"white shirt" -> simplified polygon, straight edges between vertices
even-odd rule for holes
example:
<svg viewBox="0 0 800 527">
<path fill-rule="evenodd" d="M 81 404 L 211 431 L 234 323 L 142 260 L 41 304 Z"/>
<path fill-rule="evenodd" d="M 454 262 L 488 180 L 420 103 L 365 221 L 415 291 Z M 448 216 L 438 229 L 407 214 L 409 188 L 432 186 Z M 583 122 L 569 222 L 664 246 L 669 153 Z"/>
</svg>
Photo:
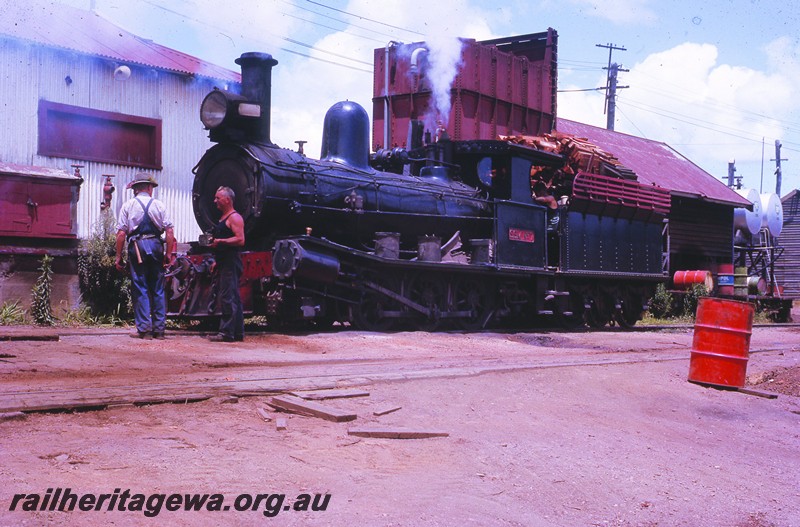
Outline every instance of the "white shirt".
<svg viewBox="0 0 800 527">
<path fill-rule="evenodd" d="M 164 204 L 159 200 L 151 197 L 142 191 L 133 198 L 124 203 L 120 210 L 117 225 L 117 229 L 129 234 L 134 231 L 142 221 L 144 217 L 144 209 L 150 201 L 154 202 L 150 206 L 148 210 L 149 215 L 153 223 L 162 231 L 174 226 Z"/>
</svg>

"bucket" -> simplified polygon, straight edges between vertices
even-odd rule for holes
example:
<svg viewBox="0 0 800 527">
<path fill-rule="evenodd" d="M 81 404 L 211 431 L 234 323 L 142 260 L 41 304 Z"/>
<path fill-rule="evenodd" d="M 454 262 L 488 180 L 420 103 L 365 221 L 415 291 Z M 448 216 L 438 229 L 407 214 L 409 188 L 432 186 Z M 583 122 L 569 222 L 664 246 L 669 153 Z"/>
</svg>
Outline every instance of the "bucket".
<svg viewBox="0 0 800 527">
<path fill-rule="evenodd" d="M 471 249 L 470 256 L 470 264 L 486 264 L 490 263 L 490 255 L 491 239 L 470 239 L 469 244 Z"/>
<path fill-rule="evenodd" d="M 375 232 L 375 255 L 379 257 L 390 259 L 398 259 L 400 254 L 400 234 L 391 232 Z"/>
<path fill-rule="evenodd" d="M 748 288 L 747 279 L 748 281 L 747 267 L 735 267 L 734 271 L 734 296 L 739 297 L 746 297 L 748 294 Z"/>
<path fill-rule="evenodd" d="M 718 285 L 718 294 L 732 296 L 734 293 L 734 268 L 733 264 L 719 264 L 718 269 L 717 281 Z"/>
<path fill-rule="evenodd" d="M 767 285 L 766 281 L 763 277 L 757 276 L 749 276 L 747 280 L 748 292 L 751 295 L 762 295 L 766 294 L 767 290 Z"/>
<path fill-rule="evenodd" d="M 437 236 L 422 236 L 418 238 L 418 260 L 426 262 L 441 262 L 441 238 Z"/>
<path fill-rule="evenodd" d="M 745 302 L 708 297 L 702 297 L 698 302 L 689 370 L 688 380 L 694 383 L 728 387 L 744 387 L 747 364 L 754 312 L 753 304 Z"/>
<path fill-rule="evenodd" d="M 676 289 L 689 289 L 696 284 L 703 284 L 707 291 L 711 292 L 713 289 L 713 278 L 710 271 L 698 270 L 696 271 L 675 271 L 673 278 L 673 284 Z"/>
</svg>

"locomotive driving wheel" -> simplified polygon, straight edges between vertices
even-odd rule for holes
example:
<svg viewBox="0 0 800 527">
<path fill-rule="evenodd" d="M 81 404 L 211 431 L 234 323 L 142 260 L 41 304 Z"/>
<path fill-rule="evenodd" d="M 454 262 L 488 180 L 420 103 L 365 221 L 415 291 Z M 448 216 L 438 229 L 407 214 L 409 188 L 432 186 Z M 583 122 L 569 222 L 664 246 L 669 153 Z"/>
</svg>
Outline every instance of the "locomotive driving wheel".
<svg viewBox="0 0 800 527">
<path fill-rule="evenodd" d="M 618 301 L 620 308 L 615 311 L 614 317 L 620 328 L 628 329 L 633 327 L 641 318 L 642 312 L 642 302 L 634 292 L 625 292 Z"/>
<path fill-rule="evenodd" d="M 585 322 L 585 318 L 584 311 L 585 309 L 582 295 L 571 291 L 567 303 L 570 314 L 559 312 L 556 315 L 556 320 L 561 327 L 568 330 L 578 329 L 584 326 Z"/>
<path fill-rule="evenodd" d="M 370 287 L 369 284 L 374 284 L 390 290 L 395 290 L 396 281 L 384 279 L 380 282 L 378 274 L 370 274 L 363 279 L 364 284 L 362 294 L 359 302 L 351 307 L 351 321 L 358 330 L 381 332 L 391 330 L 397 319 L 384 316 L 384 311 L 397 309 L 396 302 L 382 293 Z"/>
<path fill-rule="evenodd" d="M 585 323 L 592 328 L 598 329 L 603 327 L 611 321 L 613 312 L 608 304 L 607 296 L 601 291 L 594 291 L 588 297 L 586 302 L 589 306 L 584 312 Z"/>
<path fill-rule="evenodd" d="M 408 297 L 415 302 L 428 309 L 431 312 L 427 315 L 419 312 L 413 319 L 415 326 L 422 331 L 433 331 L 438 328 L 441 322 L 439 315 L 442 311 L 445 304 L 446 290 L 446 283 L 436 277 L 424 273 L 420 273 L 411 280 L 408 291 Z"/>
<path fill-rule="evenodd" d="M 494 300 L 485 281 L 472 277 L 457 280 L 453 289 L 453 310 L 462 312 L 468 311 L 472 312 L 469 316 L 456 319 L 457 325 L 462 329 L 469 331 L 481 330 L 487 322 L 494 308 Z"/>
</svg>

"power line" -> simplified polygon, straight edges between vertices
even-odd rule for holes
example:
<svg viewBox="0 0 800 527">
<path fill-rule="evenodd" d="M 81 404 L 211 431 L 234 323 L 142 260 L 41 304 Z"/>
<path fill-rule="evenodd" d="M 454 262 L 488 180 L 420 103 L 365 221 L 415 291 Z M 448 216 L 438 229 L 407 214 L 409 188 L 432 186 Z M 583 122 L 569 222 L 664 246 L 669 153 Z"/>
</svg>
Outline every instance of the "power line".
<svg viewBox="0 0 800 527">
<path fill-rule="evenodd" d="M 621 108 L 617 107 L 617 108 L 626 120 L 639 132 L 640 136 L 646 139 L 647 139 L 647 135 L 624 113 Z"/>
<path fill-rule="evenodd" d="M 576 71 L 580 72 L 597 71 L 599 68 L 591 67 L 584 67 L 564 66 L 558 65 L 558 72 L 569 72 Z"/>
<path fill-rule="evenodd" d="M 597 87 L 597 88 L 575 89 L 569 89 L 557 90 L 558 93 L 581 92 L 596 91 L 602 91 L 606 90 L 606 87 Z"/>
<path fill-rule="evenodd" d="M 576 60 L 566 59 L 562 57 L 559 57 L 559 64 L 577 64 L 594 65 L 598 69 L 602 66 L 603 62 L 592 61 L 588 61 Z"/>
<path fill-rule="evenodd" d="M 150 0 L 141 0 L 152 6 L 180 17 L 222 32 L 226 30 L 214 25 L 165 7 Z M 355 62 L 372 66 L 372 63 L 370 63 L 349 57 L 316 47 L 312 45 L 270 33 L 271 34 L 293 44 L 303 46 L 319 52 L 327 54 Z M 333 61 L 327 60 L 298 52 L 280 46 L 279 50 L 314 60 L 342 67 L 353 70 L 373 74 L 372 70 L 367 70 Z"/>
<path fill-rule="evenodd" d="M 765 120 L 772 121 L 794 131 L 800 131 L 800 126 L 791 121 L 787 121 L 735 106 L 715 99 L 711 99 L 702 102 L 703 107 L 719 107 L 719 111 L 735 115 L 742 120 L 759 123 Z M 668 91 L 638 86 L 643 91 L 652 93 L 666 97 L 675 100 L 684 104 L 698 104 L 681 98 L 673 93 Z"/>
<path fill-rule="evenodd" d="M 373 62 L 368 62 L 353 58 L 333 52 L 320 49 L 308 44 L 288 38 L 289 37 L 281 37 L 286 41 L 298 45 L 305 47 L 341 58 L 369 66 L 373 66 Z"/>
<path fill-rule="evenodd" d="M 318 22 L 307 19 L 294 15 L 285 12 L 281 12 L 282 15 L 292 18 L 314 25 L 337 32 L 342 32 L 350 34 L 358 38 L 360 38 L 381 44 L 385 44 L 386 40 L 381 40 L 349 32 L 349 31 L 337 28 L 322 24 Z M 352 27 L 358 27 L 377 34 L 383 34 L 378 32 L 372 31 L 365 28 L 361 28 L 355 25 Z"/>
<path fill-rule="evenodd" d="M 371 75 L 373 74 L 373 70 L 367 70 L 360 68 L 343 64 L 333 61 L 323 59 L 288 49 L 280 48 L 282 51 L 300 56 L 314 60 L 346 68 L 353 70 L 367 73 Z"/>
<path fill-rule="evenodd" d="M 364 20 L 381 25 L 395 29 L 418 35 L 424 36 L 424 34 L 422 33 L 386 23 L 372 19 L 356 14 L 328 6 L 319 2 L 311 0 L 305 0 L 309 3 L 328 9 L 338 12 Z"/>
<path fill-rule="evenodd" d="M 746 109 L 718 100 L 713 99 L 703 103 L 706 105 L 712 104 L 721 108 L 726 108 L 733 109 L 741 113 L 746 113 L 764 119 L 771 119 L 777 121 L 782 122 L 800 127 L 800 122 L 784 121 L 761 113 Z M 671 85 L 678 89 L 679 93 L 689 93 L 684 87 L 659 77 L 637 70 L 636 74 L 652 78 L 658 82 L 660 86 L 666 84 Z M 674 92 L 670 92 L 662 89 L 651 87 L 645 84 L 643 85 L 637 84 L 637 89 L 640 88 L 646 91 L 650 91 L 654 93 L 658 93 L 683 102 L 686 102 L 676 96 Z"/>
<path fill-rule="evenodd" d="M 658 115 L 700 128 L 735 137 L 744 140 L 761 143 L 761 138 L 755 139 L 710 126 L 706 126 L 686 119 L 682 119 L 674 116 L 682 114 L 676 114 L 667 110 L 663 110 L 653 107 L 647 108 L 645 103 L 642 107 L 636 104 L 632 104 L 629 99 L 625 99 L 625 103 L 631 107 Z M 730 129 L 742 133 L 747 133 L 740 130 Z M 706 121 L 700 121 L 709 124 L 713 124 Z M 672 113 L 675 115 L 668 115 Z"/>
<path fill-rule="evenodd" d="M 333 17 L 294 3 L 289 0 L 282 0 L 283 3 L 312 14 L 335 22 L 343 25 L 360 29 L 379 35 L 386 37 L 386 39 L 378 42 L 385 43 L 386 40 L 390 40 L 395 38 L 395 35 L 379 31 L 355 24 L 351 22 L 339 19 Z M 339 32 L 346 32 L 358 37 L 373 40 L 369 38 L 351 33 L 345 29 L 341 29 L 330 27 L 314 21 L 301 18 L 285 12 L 280 12 L 285 15 L 294 18 L 328 29 Z"/>
<path fill-rule="evenodd" d="M 658 110 L 663 113 L 658 114 L 667 117 L 671 117 L 668 114 L 676 115 L 697 122 L 705 123 L 709 125 L 717 125 L 718 127 L 740 133 L 750 133 L 750 132 L 735 128 L 722 125 L 702 119 L 691 117 L 680 113 L 667 110 L 633 99 L 625 98 L 624 101 L 628 104 L 639 109 L 656 113 L 655 110 Z M 754 134 L 761 138 L 763 134 Z M 685 122 L 692 122 L 690 121 L 682 121 Z M 674 118 L 677 120 L 682 120 L 680 119 Z M 741 136 L 736 136 L 741 138 Z"/>
</svg>

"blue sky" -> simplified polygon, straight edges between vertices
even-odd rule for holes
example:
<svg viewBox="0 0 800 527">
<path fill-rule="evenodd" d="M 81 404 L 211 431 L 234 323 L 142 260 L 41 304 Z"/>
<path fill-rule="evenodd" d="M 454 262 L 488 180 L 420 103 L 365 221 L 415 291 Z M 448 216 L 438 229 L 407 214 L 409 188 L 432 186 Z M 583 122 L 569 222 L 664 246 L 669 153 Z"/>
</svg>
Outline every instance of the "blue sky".
<svg viewBox="0 0 800 527">
<path fill-rule="evenodd" d="M 442 36 L 485 39 L 557 29 L 559 36 L 559 90 L 584 89 L 604 86 L 609 51 L 595 45 L 612 43 L 627 50 L 614 52 L 612 59 L 630 72 L 620 74 L 619 83 L 630 87 L 619 92 L 615 130 L 666 142 L 719 179 L 727 175 L 727 161 L 734 159 L 745 186 L 775 192 L 775 139 L 782 141 L 783 173 L 781 195 L 800 185 L 800 3 L 790 0 L 685 1 L 655 0 L 403 0 L 240 0 L 224 3 L 217 0 L 92 0 L 96 10 L 111 21 L 139 35 L 235 70 L 233 60 L 245 51 L 267 51 L 280 61 L 273 74 L 273 141 L 290 149 L 299 138 L 309 141 L 307 153 L 317 155 L 324 113 L 333 103 L 346 99 L 357 101 L 371 111 L 373 50 L 391 41 L 414 42 Z M 602 92 L 560 92 L 558 116 L 605 127 Z M 91 0 L 56 0 L 88 9 Z"/>
</svg>

